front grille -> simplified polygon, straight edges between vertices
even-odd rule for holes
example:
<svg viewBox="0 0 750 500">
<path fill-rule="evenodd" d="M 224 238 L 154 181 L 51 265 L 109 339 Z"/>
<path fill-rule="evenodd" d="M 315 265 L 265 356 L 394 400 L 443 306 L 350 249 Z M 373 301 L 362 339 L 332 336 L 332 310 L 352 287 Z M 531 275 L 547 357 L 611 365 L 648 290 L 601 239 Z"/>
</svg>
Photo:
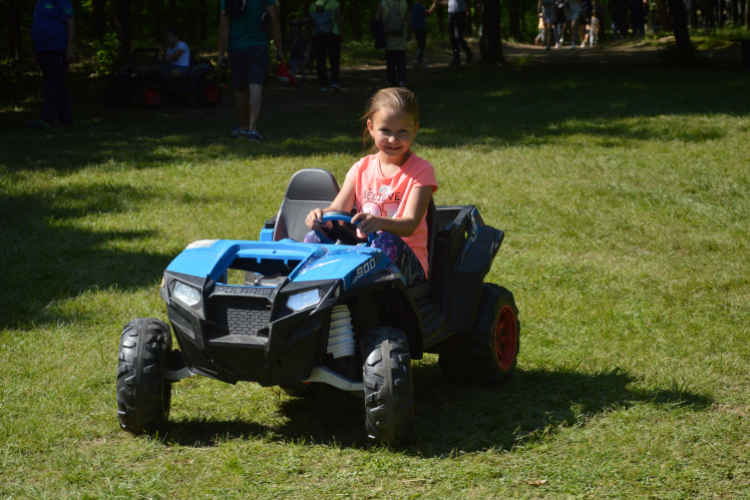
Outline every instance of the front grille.
<svg viewBox="0 0 750 500">
<path fill-rule="evenodd" d="M 256 300 L 244 300 L 242 304 L 222 304 L 212 307 L 212 313 L 213 321 L 220 326 L 226 329 L 229 334 L 234 335 L 255 335 L 258 330 L 268 325 L 271 319 L 271 306 L 266 301 Z"/>
</svg>

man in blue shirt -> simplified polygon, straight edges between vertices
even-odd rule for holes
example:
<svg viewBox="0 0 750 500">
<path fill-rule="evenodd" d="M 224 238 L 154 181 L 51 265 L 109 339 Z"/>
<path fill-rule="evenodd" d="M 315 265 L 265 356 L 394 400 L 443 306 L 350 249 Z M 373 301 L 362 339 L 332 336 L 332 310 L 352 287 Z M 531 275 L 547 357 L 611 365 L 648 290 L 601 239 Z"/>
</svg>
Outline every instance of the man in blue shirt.
<svg viewBox="0 0 750 500">
<path fill-rule="evenodd" d="M 73 120 L 69 97 L 65 81 L 68 68 L 74 57 L 73 46 L 76 26 L 72 7 L 69 0 L 38 0 L 34 12 L 31 33 L 36 52 L 36 57 L 44 78 L 45 90 L 40 119 L 29 121 L 32 126 L 48 129 L 54 125 L 64 126 L 71 124 Z"/>
<path fill-rule="evenodd" d="M 448 6 L 449 20 L 449 27 L 450 37 L 454 58 L 449 66 L 461 65 L 460 54 L 460 49 L 463 49 L 466 57 L 466 64 L 470 64 L 473 59 L 473 55 L 467 43 L 464 38 L 464 28 L 466 23 L 467 9 L 465 0 L 439 0 L 435 3 Z"/>
</svg>

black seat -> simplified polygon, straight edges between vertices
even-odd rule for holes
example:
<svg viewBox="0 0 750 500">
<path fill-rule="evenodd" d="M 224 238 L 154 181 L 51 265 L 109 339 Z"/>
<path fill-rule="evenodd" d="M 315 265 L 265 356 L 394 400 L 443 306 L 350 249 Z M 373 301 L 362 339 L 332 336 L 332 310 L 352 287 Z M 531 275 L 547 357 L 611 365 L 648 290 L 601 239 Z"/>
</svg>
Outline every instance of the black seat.
<svg viewBox="0 0 750 500">
<path fill-rule="evenodd" d="M 273 241 L 277 241 L 286 238 L 302 242 L 309 229 L 305 223 L 306 218 L 310 211 L 316 208 L 326 208 L 331 204 L 339 192 L 339 187 L 333 175 L 325 169 L 304 169 L 294 174 L 288 185 L 274 228 Z"/>
</svg>

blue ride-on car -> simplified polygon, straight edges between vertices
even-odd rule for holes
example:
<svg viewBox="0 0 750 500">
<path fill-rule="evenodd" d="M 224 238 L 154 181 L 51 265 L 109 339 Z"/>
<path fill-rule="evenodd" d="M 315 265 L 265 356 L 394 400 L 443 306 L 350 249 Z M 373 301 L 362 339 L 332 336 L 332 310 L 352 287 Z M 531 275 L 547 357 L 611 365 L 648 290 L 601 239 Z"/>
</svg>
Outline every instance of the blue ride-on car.
<svg viewBox="0 0 750 500">
<path fill-rule="evenodd" d="M 277 216 L 266 222 L 258 241 L 208 240 L 193 242 L 168 265 L 160 291 L 166 305 L 170 325 L 157 319 L 140 318 L 130 321 L 122 330 L 117 381 L 117 403 L 120 426 L 133 434 L 165 433 L 167 427 L 172 383 L 187 377 L 200 375 L 233 384 L 240 381 L 280 387 L 292 397 L 315 397 L 322 383 L 363 398 L 367 436 L 374 442 L 400 444 L 409 436 L 414 417 L 411 359 L 421 359 L 426 352 L 439 353 L 439 363 L 450 382 L 486 384 L 508 382 L 513 375 L 519 350 L 520 321 L 512 293 L 504 288 L 483 281 L 503 240 L 504 232 L 485 224 L 474 206 L 430 206 L 427 215 L 428 230 L 429 280 L 408 288 L 386 255 L 355 238 L 350 213 L 326 212 L 323 219 L 335 221 L 336 244 L 304 244 L 305 216 L 314 208 L 328 206 L 340 190 L 333 176 L 325 170 L 309 169 L 297 172 L 290 181 Z M 180 348 L 173 350 L 172 331 Z"/>
</svg>

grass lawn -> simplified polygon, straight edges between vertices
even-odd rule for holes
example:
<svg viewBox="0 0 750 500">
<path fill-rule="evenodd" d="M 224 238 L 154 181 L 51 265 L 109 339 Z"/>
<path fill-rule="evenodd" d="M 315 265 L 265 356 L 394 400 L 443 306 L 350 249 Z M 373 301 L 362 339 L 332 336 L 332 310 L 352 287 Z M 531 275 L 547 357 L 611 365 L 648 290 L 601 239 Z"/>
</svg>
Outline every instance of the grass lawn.
<svg viewBox="0 0 750 500">
<path fill-rule="evenodd" d="M 277 389 L 248 384 L 230 386 L 197 376 L 174 385 L 170 433 L 164 442 L 132 437 L 118 428 L 115 399 L 118 342 L 122 325 L 138 315 L 167 319 L 158 289 L 164 267 L 191 241 L 207 238 L 256 238 L 263 221 L 276 212 L 289 177 L 305 167 L 328 168 L 340 179 L 363 152 L 356 121 L 374 84 L 362 77 L 360 90 L 322 96 L 312 88 L 299 95 L 273 85 L 267 90 L 263 145 L 231 139 L 227 130 L 235 122 L 230 93 L 221 108 L 102 109 L 95 83 L 78 89 L 76 126 L 44 132 L 24 127 L 35 112 L 6 110 L 0 114 L 0 264 L 5 284 L 0 302 L 0 498 L 56 499 L 435 498 L 624 498 L 750 498 L 750 312 L 750 234 L 750 101 L 746 98 L 750 75 L 729 69 L 660 69 L 652 67 L 528 67 L 516 70 L 465 69 L 419 80 L 413 85 L 423 109 L 415 152 L 435 165 L 439 184 L 437 204 L 477 204 L 486 222 L 506 231 L 506 239 L 487 279 L 514 291 L 524 328 L 516 380 L 502 387 L 458 387 L 443 378 L 434 355 L 415 363 L 416 423 L 412 443 L 401 449 L 366 446 L 360 401 L 331 391 L 318 401 L 294 400 Z"/>
</svg>

